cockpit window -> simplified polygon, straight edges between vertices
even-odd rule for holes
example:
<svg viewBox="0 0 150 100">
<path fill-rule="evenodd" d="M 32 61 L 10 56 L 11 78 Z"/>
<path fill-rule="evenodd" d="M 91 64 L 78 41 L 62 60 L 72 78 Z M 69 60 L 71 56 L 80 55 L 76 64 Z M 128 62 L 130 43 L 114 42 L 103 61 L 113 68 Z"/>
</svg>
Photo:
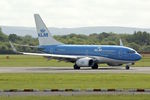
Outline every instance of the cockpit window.
<svg viewBox="0 0 150 100">
<path fill-rule="evenodd" d="M 129 54 L 132 54 L 137 53 L 133 50 L 128 51 Z"/>
</svg>

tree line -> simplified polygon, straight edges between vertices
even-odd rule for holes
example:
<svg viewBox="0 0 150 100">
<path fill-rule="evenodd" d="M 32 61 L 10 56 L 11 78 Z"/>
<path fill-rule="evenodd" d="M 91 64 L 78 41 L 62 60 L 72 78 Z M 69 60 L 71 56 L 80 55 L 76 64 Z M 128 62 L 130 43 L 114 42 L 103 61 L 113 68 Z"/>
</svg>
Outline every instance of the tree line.
<svg viewBox="0 0 150 100">
<path fill-rule="evenodd" d="M 139 52 L 150 52 L 150 33 L 146 32 L 138 31 L 139 32 L 135 32 L 132 34 L 126 34 L 108 33 L 105 32 L 101 33 L 93 33 L 89 35 L 78 34 L 72 33 L 68 35 L 60 35 L 54 36 L 54 38 L 66 44 L 81 44 L 98 45 L 119 45 L 119 39 L 121 38 L 125 46 L 127 46 L 133 48 Z M 9 54 L 13 53 L 12 49 L 9 43 L 10 40 L 13 43 L 24 45 L 35 46 L 39 45 L 38 44 L 38 39 L 28 35 L 24 36 L 19 36 L 15 34 L 13 34 L 7 35 L 3 33 L 1 29 L 0 30 L 0 53 L 3 54 Z M 15 46 L 18 51 L 35 52 L 36 52 L 39 50 L 36 48 L 27 47 Z"/>
</svg>

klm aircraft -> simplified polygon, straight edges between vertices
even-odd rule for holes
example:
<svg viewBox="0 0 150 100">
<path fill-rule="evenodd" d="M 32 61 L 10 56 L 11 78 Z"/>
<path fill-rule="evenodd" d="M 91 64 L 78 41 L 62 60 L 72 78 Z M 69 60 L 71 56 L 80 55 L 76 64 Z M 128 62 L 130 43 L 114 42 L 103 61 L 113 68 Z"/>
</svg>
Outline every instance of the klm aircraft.
<svg viewBox="0 0 150 100">
<path fill-rule="evenodd" d="M 37 14 L 34 15 L 36 26 L 38 36 L 39 44 L 38 48 L 39 48 L 44 52 L 42 53 L 36 53 L 18 52 L 26 55 L 31 55 L 42 56 L 46 57 L 50 59 L 54 59 L 61 60 L 74 63 L 74 69 L 80 69 L 80 67 L 90 67 L 93 69 L 98 69 L 98 64 L 102 64 L 104 63 L 110 66 L 120 66 L 124 64 L 126 65 L 126 67 L 127 71 L 130 67 L 130 65 L 134 64 L 137 61 L 141 59 L 141 55 L 131 48 L 123 46 L 122 42 L 120 39 L 120 44 L 119 46 L 105 45 L 70 45 L 64 44 L 54 39 L 46 26 L 39 15 Z M 10 45 L 13 47 L 14 51 L 16 51 L 12 44 Z"/>
</svg>

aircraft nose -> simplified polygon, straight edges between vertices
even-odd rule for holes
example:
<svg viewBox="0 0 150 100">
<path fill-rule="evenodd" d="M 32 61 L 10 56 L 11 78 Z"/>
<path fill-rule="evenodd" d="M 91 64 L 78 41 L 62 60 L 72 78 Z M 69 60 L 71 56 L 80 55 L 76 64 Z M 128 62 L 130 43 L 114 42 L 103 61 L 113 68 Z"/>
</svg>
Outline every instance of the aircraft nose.
<svg viewBox="0 0 150 100">
<path fill-rule="evenodd" d="M 136 59 L 137 61 L 141 59 L 142 57 L 138 52 L 136 55 Z"/>
</svg>

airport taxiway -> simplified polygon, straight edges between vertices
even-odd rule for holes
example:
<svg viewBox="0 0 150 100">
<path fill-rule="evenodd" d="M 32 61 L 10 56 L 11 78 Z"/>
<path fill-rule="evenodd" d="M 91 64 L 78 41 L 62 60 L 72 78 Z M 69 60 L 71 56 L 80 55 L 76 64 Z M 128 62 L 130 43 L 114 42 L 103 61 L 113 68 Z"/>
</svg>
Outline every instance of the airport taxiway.
<svg viewBox="0 0 150 100">
<path fill-rule="evenodd" d="M 150 92 L 0 92 L 0 96 L 61 96 L 62 95 L 66 96 L 79 95 L 122 95 L 120 94 L 129 95 L 144 94 L 148 94 L 149 96 Z"/>
<path fill-rule="evenodd" d="M 150 74 L 150 67 L 131 67 L 131 69 L 129 70 L 127 70 L 123 67 L 99 67 L 99 69 L 94 70 L 90 68 L 84 67 L 86 68 L 82 68 L 79 70 L 75 70 L 71 67 L 0 67 L 0 73 L 141 73 Z"/>
</svg>

